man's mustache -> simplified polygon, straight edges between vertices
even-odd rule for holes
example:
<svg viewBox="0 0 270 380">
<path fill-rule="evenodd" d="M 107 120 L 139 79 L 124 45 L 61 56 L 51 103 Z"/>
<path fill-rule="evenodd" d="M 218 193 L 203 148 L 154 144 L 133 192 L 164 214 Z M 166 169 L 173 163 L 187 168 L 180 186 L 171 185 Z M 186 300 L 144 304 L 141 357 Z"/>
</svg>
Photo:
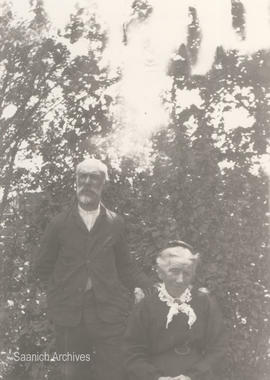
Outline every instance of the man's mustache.
<svg viewBox="0 0 270 380">
<path fill-rule="evenodd" d="M 87 195 L 89 194 L 98 195 L 98 193 L 95 189 L 86 187 L 82 187 L 78 189 L 78 193 L 79 195 L 82 194 L 87 194 Z"/>
</svg>

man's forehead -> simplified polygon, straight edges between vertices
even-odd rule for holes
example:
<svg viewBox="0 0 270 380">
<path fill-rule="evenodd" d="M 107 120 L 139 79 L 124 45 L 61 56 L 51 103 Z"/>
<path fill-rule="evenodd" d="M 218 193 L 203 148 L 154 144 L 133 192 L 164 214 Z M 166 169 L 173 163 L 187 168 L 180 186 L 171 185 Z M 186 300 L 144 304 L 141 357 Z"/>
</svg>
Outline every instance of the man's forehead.
<svg viewBox="0 0 270 380">
<path fill-rule="evenodd" d="M 185 262 L 172 259 L 167 263 L 167 267 L 171 269 L 179 269 L 177 268 L 185 269 L 190 268 L 194 263 L 194 261 Z"/>
<path fill-rule="evenodd" d="M 102 171 L 94 168 L 83 167 L 85 168 L 82 168 L 78 169 L 78 173 L 76 174 L 93 174 L 100 175 L 104 175 L 106 174 Z"/>
</svg>

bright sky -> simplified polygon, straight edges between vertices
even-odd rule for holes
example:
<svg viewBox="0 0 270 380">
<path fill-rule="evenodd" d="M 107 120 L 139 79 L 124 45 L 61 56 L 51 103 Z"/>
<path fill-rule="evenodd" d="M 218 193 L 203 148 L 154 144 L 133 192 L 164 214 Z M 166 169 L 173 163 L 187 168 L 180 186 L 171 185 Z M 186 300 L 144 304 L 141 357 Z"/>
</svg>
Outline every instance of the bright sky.
<svg viewBox="0 0 270 380">
<path fill-rule="evenodd" d="M 120 100 L 111 109 L 112 114 L 124 127 L 122 135 L 117 139 L 119 146 L 129 146 L 128 152 L 138 148 L 138 144 L 149 138 L 157 129 L 167 125 L 169 121 L 169 112 L 162 105 L 161 96 L 171 91 L 171 81 L 167 74 L 168 63 L 180 44 L 186 41 L 187 35 L 187 26 L 189 22 L 188 6 L 194 6 L 197 10 L 202 32 L 202 43 L 198 61 L 192 73 L 204 75 L 209 71 L 213 63 L 217 45 L 221 45 L 226 49 L 237 48 L 240 52 L 248 54 L 262 48 L 270 48 L 270 16 L 270 0 L 241 0 L 246 12 L 246 41 L 242 42 L 232 28 L 231 8 L 231 0 L 214 1 L 210 0 L 149 0 L 154 10 L 148 21 L 143 23 L 131 23 L 128 32 L 128 44 L 123 46 L 123 24 L 130 19 L 132 0 L 44 0 L 45 8 L 54 26 L 58 29 L 62 29 L 68 21 L 77 4 L 83 7 L 90 7 L 95 10 L 106 27 L 109 36 L 108 44 L 103 61 L 103 65 L 109 65 L 112 75 L 115 69 L 121 67 L 123 75 L 119 85 L 109 90 Z M 236 109 L 224 114 L 225 127 L 231 129 L 239 124 L 243 126 L 249 126 L 254 122 L 246 110 Z M 200 106 L 200 96 L 198 92 L 178 91 L 177 97 L 181 110 L 191 104 L 196 104 Z M 27 17 L 29 10 L 28 0 L 12 0 L 18 16 Z M 87 52 L 87 41 L 80 41 L 70 47 L 73 55 Z M 7 110 L 12 113 L 12 109 Z"/>
<path fill-rule="evenodd" d="M 48 14 L 51 20 L 55 25 L 56 27 L 61 29 L 68 21 L 70 15 L 75 9 L 76 2 L 83 5 L 88 5 L 92 0 L 64 0 L 60 1 L 54 0 L 44 0 L 45 7 Z M 16 13 L 20 16 L 24 18 L 29 15 L 30 8 L 28 0 L 10 0 L 11 3 L 13 3 Z"/>
</svg>

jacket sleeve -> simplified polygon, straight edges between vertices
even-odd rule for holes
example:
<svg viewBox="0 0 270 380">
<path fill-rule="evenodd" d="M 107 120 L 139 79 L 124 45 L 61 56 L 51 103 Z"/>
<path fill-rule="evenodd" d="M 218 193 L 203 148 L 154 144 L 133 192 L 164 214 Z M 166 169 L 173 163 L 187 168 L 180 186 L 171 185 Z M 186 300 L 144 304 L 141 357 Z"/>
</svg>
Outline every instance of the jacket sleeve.
<svg viewBox="0 0 270 380">
<path fill-rule="evenodd" d="M 56 220 L 53 220 L 47 227 L 45 231 L 42 239 L 38 257 L 34 265 L 34 276 L 41 280 L 43 282 L 47 282 L 49 278 L 53 271 L 54 266 L 58 256 L 59 248 L 59 242 L 57 225 Z"/>
<path fill-rule="evenodd" d="M 205 379 L 203 378 L 209 379 L 213 376 L 213 372 L 220 361 L 224 357 L 226 352 L 227 343 L 227 334 L 225 329 L 223 320 L 221 312 L 215 299 L 207 295 L 208 300 L 207 323 L 204 342 L 204 347 L 203 358 L 195 365 L 194 372 L 194 378 Z"/>
<path fill-rule="evenodd" d="M 149 356 L 149 351 L 150 339 L 149 337 L 151 320 L 150 321 L 146 303 L 147 299 L 144 299 L 135 307 L 133 312 L 130 317 L 125 335 L 124 345 L 125 349 L 125 367 L 129 380 L 158 380 L 161 375 L 155 367 L 150 363 Z"/>
<path fill-rule="evenodd" d="M 154 285 L 154 281 L 150 279 L 140 270 L 135 261 L 131 258 L 128 247 L 126 238 L 126 234 L 123 220 L 120 219 L 118 238 L 114 246 L 115 255 L 118 274 L 121 281 L 129 290 L 133 291 L 137 287 L 144 289 L 149 289 Z"/>
</svg>

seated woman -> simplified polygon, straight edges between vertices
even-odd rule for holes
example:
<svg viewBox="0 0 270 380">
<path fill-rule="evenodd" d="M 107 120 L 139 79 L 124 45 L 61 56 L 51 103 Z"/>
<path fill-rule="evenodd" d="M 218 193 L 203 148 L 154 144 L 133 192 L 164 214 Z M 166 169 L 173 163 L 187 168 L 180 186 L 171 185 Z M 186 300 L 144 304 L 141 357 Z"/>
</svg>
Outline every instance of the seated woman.
<svg viewBox="0 0 270 380">
<path fill-rule="evenodd" d="M 157 259 L 157 271 L 162 282 L 158 287 L 158 292 L 143 299 L 136 307 L 130 318 L 125 338 L 125 345 L 127 358 L 126 365 L 128 380 L 212 380 L 214 371 L 220 359 L 224 356 L 225 347 L 224 330 L 221 313 L 214 299 L 203 289 L 196 289 L 192 285 L 199 257 L 190 245 L 181 241 L 171 242 L 169 247 L 159 253 Z"/>
</svg>

